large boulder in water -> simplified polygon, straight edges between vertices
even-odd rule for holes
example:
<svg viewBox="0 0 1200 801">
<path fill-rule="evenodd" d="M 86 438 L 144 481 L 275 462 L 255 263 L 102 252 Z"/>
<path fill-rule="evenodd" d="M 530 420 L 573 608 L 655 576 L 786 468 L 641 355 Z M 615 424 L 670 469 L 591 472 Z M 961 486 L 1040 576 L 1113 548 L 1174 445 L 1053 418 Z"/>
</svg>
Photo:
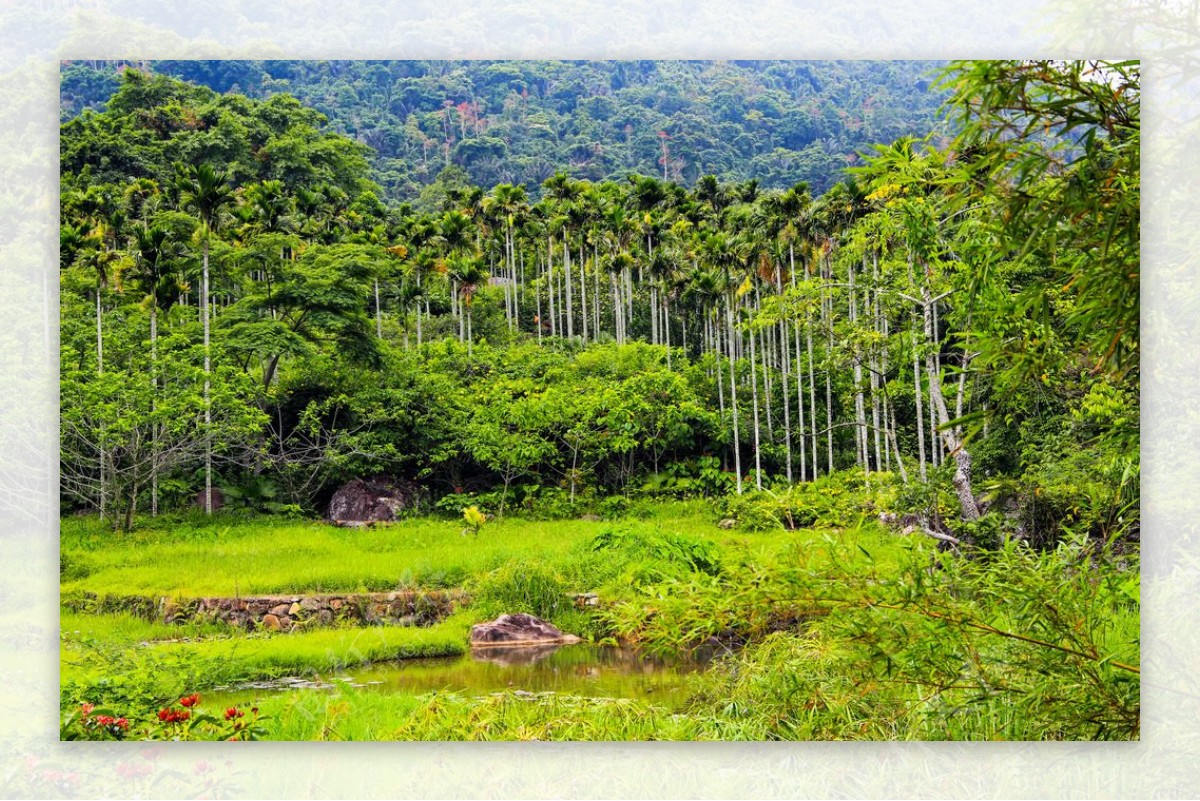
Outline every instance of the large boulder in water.
<svg viewBox="0 0 1200 801">
<path fill-rule="evenodd" d="M 416 504 L 420 495 L 420 488 L 413 483 L 388 476 L 375 476 L 367 478 L 356 478 L 345 484 L 334 493 L 328 508 L 328 519 L 339 525 L 351 525 L 381 522 L 390 522 L 398 519 L 400 512 Z"/>
<path fill-rule="evenodd" d="M 471 647 L 522 646 L 553 643 L 567 644 L 580 642 L 580 638 L 562 631 L 546 621 L 528 614 L 518 613 L 503 615 L 493 621 L 472 626 L 470 639 Z"/>
</svg>

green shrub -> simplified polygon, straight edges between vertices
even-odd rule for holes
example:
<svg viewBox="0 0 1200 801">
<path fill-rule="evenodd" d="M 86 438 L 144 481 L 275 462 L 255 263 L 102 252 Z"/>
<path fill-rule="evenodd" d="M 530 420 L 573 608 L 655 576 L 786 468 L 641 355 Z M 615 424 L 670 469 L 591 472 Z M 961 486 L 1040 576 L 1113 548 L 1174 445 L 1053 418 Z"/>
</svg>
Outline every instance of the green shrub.
<svg viewBox="0 0 1200 801">
<path fill-rule="evenodd" d="M 792 530 L 807 528 L 841 528 L 854 525 L 865 516 L 874 516 L 880 511 L 896 504 L 898 481 L 889 473 L 873 474 L 869 486 L 860 470 L 847 470 L 818 478 L 812 482 L 790 485 L 784 483 L 773 487 L 725 495 L 718 508 L 723 517 L 735 519 L 741 529 L 749 531 Z"/>
<path fill-rule="evenodd" d="M 566 584 L 558 573 L 546 567 L 513 562 L 492 571 L 479 578 L 472 590 L 475 606 L 483 617 L 492 617 L 507 613 L 526 613 L 550 620 L 555 619 L 559 614 L 572 608 Z"/>
<path fill-rule="evenodd" d="M 589 547 L 594 552 L 617 552 L 628 561 L 643 560 L 659 563 L 657 568 L 683 567 L 687 570 L 715 576 L 722 572 L 719 550 L 713 542 L 696 537 L 629 524 L 606 527 L 593 538 Z"/>
</svg>

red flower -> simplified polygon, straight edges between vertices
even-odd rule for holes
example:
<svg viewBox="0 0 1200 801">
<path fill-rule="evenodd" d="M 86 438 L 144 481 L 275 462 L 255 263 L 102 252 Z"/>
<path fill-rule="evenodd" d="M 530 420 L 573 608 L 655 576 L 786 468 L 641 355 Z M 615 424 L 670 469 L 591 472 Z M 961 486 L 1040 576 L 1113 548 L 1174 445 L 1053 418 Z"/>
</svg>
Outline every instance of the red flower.
<svg viewBox="0 0 1200 801">
<path fill-rule="evenodd" d="M 160 721 L 166 722 L 170 722 L 173 718 L 175 714 L 173 710 L 167 709 L 161 709 L 157 714 Z"/>
<path fill-rule="evenodd" d="M 230 707 L 225 712 L 225 720 L 233 720 L 244 716 L 244 712 L 235 707 Z"/>
<path fill-rule="evenodd" d="M 189 708 L 195 706 L 199 701 L 201 697 L 197 694 L 193 694 L 182 698 L 178 702 L 183 706 Z"/>
<path fill-rule="evenodd" d="M 84 702 L 81 706 L 82 716 L 86 718 L 93 710 L 95 708 L 93 704 Z"/>
<path fill-rule="evenodd" d="M 128 730 L 129 726 L 129 722 L 126 717 L 123 717 L 116 719 L 115 724 L 120 730 L 124 731 Z"/>
<path fill-rule="evenodd" d="M 100 715 L 95 718 L 96 724 L 100 726 L 109 726 L 115 724 L 116 720 L 114 717 L 106 715 Z"/>
</svg>

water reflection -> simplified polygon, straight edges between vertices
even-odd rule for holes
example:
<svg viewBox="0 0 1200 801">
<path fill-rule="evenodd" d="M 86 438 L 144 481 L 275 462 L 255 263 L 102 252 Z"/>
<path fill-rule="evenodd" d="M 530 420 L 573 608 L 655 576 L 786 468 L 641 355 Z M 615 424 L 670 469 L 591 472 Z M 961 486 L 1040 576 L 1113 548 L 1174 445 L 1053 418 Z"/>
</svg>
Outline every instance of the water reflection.
<svg viewBox="0 0 1200 801">
<path fill-rule="evenodd" d="M 233 689 L 214 695 L 211 700 L 225 704 L 244 703 L 274 692 L 320 691 L 334 682 L 347 682 L 368 691 L 413 694 L 445 690 L 481 695 L 507 690 L 534 693 L 551 692 L 589 697 L 636 698 L 677 709 L 688 698 L 687 676 L 706 667 L 706 662 L 658 659 L 633 649 L 582 644 L 543 644 L 539 645 L 481 648 L 459 657 L 416 659 L 371 665 L 324 675 L 303 683 L 288 680 Z"/>
<path fill-rule="evenodd" d="M 503 646 L 494 646 L 474 647 L 471 651 L 471 656 L 475 661 L 486 662 L 508 666 L 529 665 L 546 658 L 558 651 L 564 645 L 561 643 L 545 643 L 533 645 Z"/>
</svg>

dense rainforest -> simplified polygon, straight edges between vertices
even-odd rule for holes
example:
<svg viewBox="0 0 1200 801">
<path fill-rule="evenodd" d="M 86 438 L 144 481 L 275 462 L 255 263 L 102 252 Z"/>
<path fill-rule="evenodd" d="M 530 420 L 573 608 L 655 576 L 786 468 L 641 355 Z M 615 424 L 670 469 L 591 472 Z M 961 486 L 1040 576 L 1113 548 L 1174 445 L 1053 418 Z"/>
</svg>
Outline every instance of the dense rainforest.
<svg viewBox="0 0 1200 801">
<path fill-rule="evenodd" d="M 127 514 L 178 506 L 213 481 L 229 495 L 318 510 L 333 483 L 370 472 L 401 473 L 442 494 L 499 492 L 496 508 L 559 488 L 570 500 L 649 487 L 671 493 L 801 482 L 844 468 L 895 473 L 916 484 L 951 479 L 967 520 L 980 516 L 975 496 L 1038 498 L 1027 522 L 1038 536 L 1087 509 L 1101 528 L 1121 504 L 1098 510 L 1080 500 L 1110 485 L 1136 497 L 1137 363 L 1137 84 L 1129 69 L 1071 67 L 959 65 L 943 76 L 961 132 L 950 149 L 909 137 L 871 149 L 848 177 L 818 196 L 804 183 L 772 191 L 753 178 L 730 184 L 706 175 L 690 186 L 639 174 L 597 183 L 560 170 L 545 181 L 535 202 L 524 185 L 438 182 L 439 209 L 384 202 L 367 147 L 325 129 L 325 117 L 284 94 L 259 101 L 129 69 L 102 113 L 86 112 L 62 128 L 63 420 L 64 507 Z"/>
<path fill-rule="evenodd" d="M 620 61 L 138 61 L 137 66 L 224 92 L 235 92 L 260 101 L 285 92 L 328 117 L 326 129 L 370 146 L 373 175 L 387 200 L 410 201 L 421 210 L 435 210 L 441 199 L 435 189 L 422 194 L 448 166 L 459 179 L 482 188 L 504 183 L 525 184 L 536 200 L 546 179 L 562 168 L 578 179 L 619 181 L 632 171 L 690 185 L 706 174 L 725 182 L 756 178 L 763 187 L 784 189 L 804 180 L 818 193 L 830 187 L 869 144 L 938 130 L 943 93 L 930 90 L 932 62 Z M 99 110 L 118 86 L 124 62 L 64 62 L 61 111 L 64 123 L 87 109 Z"/>
<path fill-rule="evenodd" d="M 547 615 L 595 640 L 688 649 L 700 641 L 757 645 L 729 672 L 712 674 L 685 717 L 630 714 L 594 737 L 1137 737 L 1137 555 L 1139 534 L 1139 68 L 1135 62 L 962 61 L 932 68 L 928 63 L 159 62 L 113 75 L 110 64 L 73 62 L 64 67 L 61 132 L 61 500 L 64 522 L 63 581 L 75 592 L 143 579 L 153 595 L 463 587 L 483 609 Z M 282 529 L 326 514 L 331 494 L 355 477 L 389 476 L 411 488 L 411 527 L 343 542 L 322 528 Z M 168 549 L 136 571 L 114 572 L 164 547 L 245 553 L 249 571 L 235 580 L 221 560 L 188 578 L 154 572 L 183 551 Z M 466 616 L 419 641 L 368 658 L 457 652 Z M 486 737 L 433 716 L 377 736 Z M 589 615 L 559 604 L 602 585 L 600 609 Z M 64 688 L 64 709 L 90 705 L 101 684 Z M 292 655 L 263 656 L 239 678 L 296 665 Z M 531 736 L 522 713 L 491 732 Z M 476 539 L 446 558 L 445 531 Z M 885 610 L 917 611 L 919 624 L 882 618 Z M 329 555 L 284 569 L 288 553 Z M 204 521 L 241 521 L 233 535 Z"/>
</svg>

